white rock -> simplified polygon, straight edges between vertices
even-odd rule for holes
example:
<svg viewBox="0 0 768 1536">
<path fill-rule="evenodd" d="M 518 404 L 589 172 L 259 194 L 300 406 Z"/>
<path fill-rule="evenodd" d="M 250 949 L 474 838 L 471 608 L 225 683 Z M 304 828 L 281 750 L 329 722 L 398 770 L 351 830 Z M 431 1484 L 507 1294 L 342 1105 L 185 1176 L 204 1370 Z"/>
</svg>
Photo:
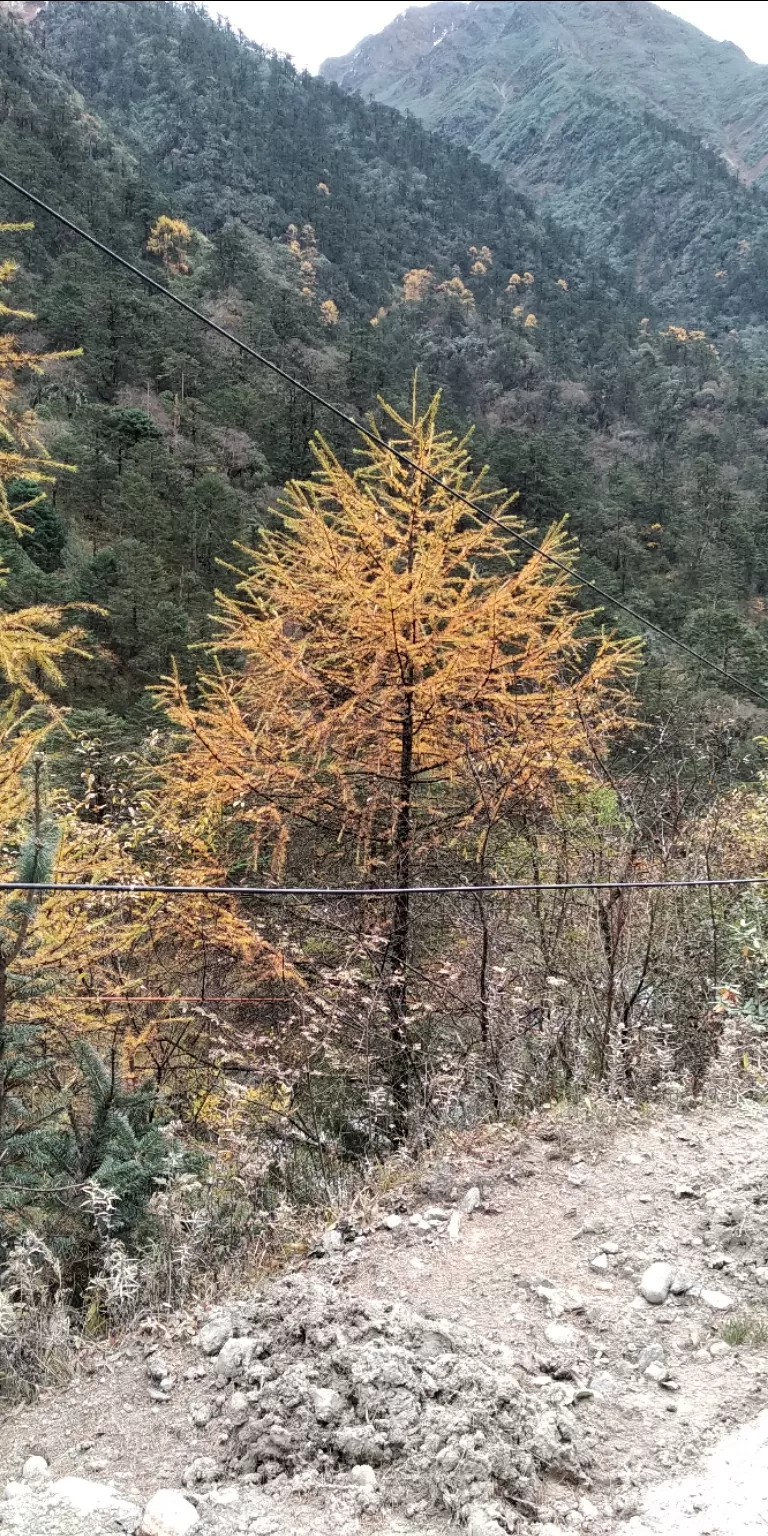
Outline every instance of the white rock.
<svg viewBox="0 0 768 1536">
<path fill-rule="evenodd" d="M 22 1478 L 24 1482 L 40 1482 L 50 1478 L 50 1470 L 47 1461 L 42 1456 L 32 1455 L 25 1460 L 22 1471 Z"/>
<path fill-rule="evenodd" d="M 668 1370 L 662 1361 L 656 1360 L 652 1360 L 646 1367 L 643 1372 L 644 1377 L 657 1383 L 661 1383 L 667 1380 L 669 1376 Z"/>
<path fill-rule="evenodd" d="M 246 1395 L 242 1392 L 234 1390 L 227 1406 L 228 1415 L 233 1425 L 240 1426 L 247 1420 L 249 1412 L 249 1404 Z"/>
<path fill-rule="evenodd" d="M 590 1262 L 590 1266 L 593 1271 L 604 1272 L 608 1270 L 609 1266 L 609 1260 L 606 1252 L 601 1252 L 593 1257 Z"/>
<path fill-rule="evenodd" d="M 160 1489 L 149 1501 L 145 1508 L 140 1529 L 142 1536 L 185 1536 L 199 1524 L 200 1517 L 192 1504 L 178 1490 Z"/>
<path fill-rule="evenodd" d="M 352 1467 L 350 1474 L 351 1480 L 359 1486 L 373 1490 L 377 1487 L 377 1478 L 375 1470 L 369 1464 L 361 1463 Z"/>
<path fill-rule="evenodd" d="M 328 1423 L 340 1417 L 344 1408 L 344 1400 L 339 1392 L 330 1388 L 314 1388 L 311 1393 L 311 1400 L 315 1415 L 319 1423 Z"/>
<path fill-rule="evenodd" d="M 228 1314 L 222 1314 L 211 1319 L 202 1326 L 198 1333 L 195 1341 L 197 1345 L 206 1356 L 216 1355 L 233 1334 L 233 1320 Z"/>
<path fill-rule="evenodd" d="M 709 1347 L 709 1354 L 713 1357 L 722 1356 L 730 1353 L 731 1346 L 724 1340 L 720 1340 L 712 1343 Z"/>
<path fill-rule="evenodd" d="M 403 1224 L 403 1220 L 402 1216 L 395 1214 L 389 1214 L 384 1220 L 384 1227 L 391 1231 L 395 1231 L 401 1228 Z"/>
<path fill-rule="evenodd" d="M 545 1328 L 545 1337 L 550 1344 L 557 1347 L 569 1347 L 575 1344 L 579 1337 L 578 1330 L 570 1324 L 552 1322 Z"/>
<path fill-rule="evenodd" d="M 478 1186 L 472 1186 L 467 1190 L 460 1203 L 460 1207 L 461 1211 L 468 1215 L 478 1208 L 481 1202 L 481 1192 Z"/>
<path fill-rule="evenodd" d="M 322 1247 L 326 1254 L 337 1252 L 343 1248 L 343 1238 L 341 1232 L 336 1228 L 330 1228 L 324 1232 L 321 1241 Z"/>
<path fill-rule="evenodd" d="M 113 1486 L 76 1477 L 65 1477 L 52 1484 L 51 1491 L 57 1501 L 66 1505 L 75 1513 L 89 1516 L 101 1510 L 114 1510 L 115 1505 L 124 1505 Z"/>
<path fill-rule="evenodd" d="M 545 1285 L 540 1285 L 535 1288 L 535 1294 L 541 1299 L 545 1301 L 552 1317 L 559 1317 L 566 1309 L 566 1303 L 564 1295 L 551 1286 Z"/>
<path fill-rule="evenodd" d="M 592 1522 L 599 1518 L 599 1509 L 585 1496 L 580 1499 L 578 1509 L 585 1521 Z"/>
<path fill-rule="evenodd" d="M 470 1510 L 467 1526 L 468 1536 L 504 1536 L 503 1528 L 490 1511 L 480 1505 L 473 1505 Z"/>
<path fill-rule="evenodd" d="M 454 1242 L 458 1240 L 460 1234 L 461 1216 L 460 1211 L 454 1210 L 451 1215 L 447 1230 L 449 1239 Z"/>
<path fill-rule="evenodd" d="M 671 1265 L 665 1262 L 658 1261 L 648 1267 L 640 1280 L 638 1289 L 645 1300 L 652 1305 L 660 1305 L 665 1302 L 669 1293 L 674 1275 L 674 1271 Z"/>
<path fill-rule="evenodd" d="M 730 1309 L 734 1304 L 733 1299 L 725 1293 L 717 1290 L 705 1289 L 701 1291 L 701 1300 L 708 1306 L 714 1310 L 723 1311 Z"/>
<path fill-rule="evenodd" d="M 228 1507 L 236 1506 L 240 1501 L 240 1493 L 237 1487 L 231 1486 L 221 1489 L 212 1489 L 208 1496 L 209 1502 L 214 1505 Z"/>
</svg>

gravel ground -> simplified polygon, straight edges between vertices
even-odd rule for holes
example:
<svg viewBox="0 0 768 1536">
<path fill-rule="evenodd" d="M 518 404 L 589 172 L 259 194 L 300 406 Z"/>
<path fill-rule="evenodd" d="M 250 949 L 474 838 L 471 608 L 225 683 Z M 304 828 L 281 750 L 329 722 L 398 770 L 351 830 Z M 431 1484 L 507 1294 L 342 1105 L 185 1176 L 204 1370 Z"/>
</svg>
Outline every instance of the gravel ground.
<svg viewBox="0 0 768 1536">
<path fill-rule="evenodd" d="M 404 1172 L 363 1225 L 352 1215 L 324 1235 L 315 1257 L 255 1297 L 222 1298 L 204 1315 L 171 1319 L 112 1348 L 87 1349 L 71 1383 L 9 1413 L 0 1426 L 0 1477 L 18 1479 L 29 1454 L 45 1456 L 54 1480 L 72 1475 L 109 1484 L 139 1509 L 159 1487 L 179 1488 L 198 1514 L 198 1536 L 358 1536 L 445 1536 L 455 1520 L 468 1525 L 471 1536 L 587 1530 L 608 1536 L 753 1536 L 768 1521 L 768 1348 L 768 1110 L 750 1102 L 736 1109 L 645 1115 L 555 1111 L 536 1116 L 522 1132 L 494 1127 L 456 1140 Z M 0 1503 L 0 1531 L 29 1536 L 60 1530 L 40 1511 L 52 1492 L 28 1487 Z M 77 1525 L 75 1511 L 61 1536 L 112 1536 L 108 1524 Z M 236 1362 L 238 1337 L 256 1340 Z M 206 1353 L 194 1336 L 208 1326 Z"/>
</svg>

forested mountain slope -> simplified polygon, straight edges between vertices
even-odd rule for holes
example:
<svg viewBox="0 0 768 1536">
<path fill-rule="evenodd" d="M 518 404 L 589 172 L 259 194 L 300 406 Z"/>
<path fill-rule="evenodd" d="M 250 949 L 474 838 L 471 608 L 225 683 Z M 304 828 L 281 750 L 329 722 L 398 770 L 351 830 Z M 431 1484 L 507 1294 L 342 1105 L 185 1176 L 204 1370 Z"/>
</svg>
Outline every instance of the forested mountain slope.
<svg viewBox="0 0 768 1536">
<path fill-rule="evenodd" d="M 540 215 L 497 171 L 388 108 L 364 103 L 245 42 L 194 6 L 54 3 L 45 7 L 31 29 L 2 18 L 5 162 L 132 257 L 147 261 L 146 239 L 159 211 L 185 216 L 195 228 L 186 271 L 169 278 L 184 293 L 345 406 L 366 411 L 381 391 L 402 402 L 418 365 L 423 388 L 441 387 L 456 426 L 477 422 L 476 451 L 501 482 L 520 492 L 520 509 L 535 528 L 566 515 L 584 550 L 584 570 L 754 679 L 768 675 L 762 599 L 768 576 L 765 451 L 768 399 L 764 374 L 741 333 L 716 340 L 662 324 L 652 305 L 640 310 L 621 276 L 587 258 L 578 239 Z M 204 629 L 212 591 L 235 538 L 249 540 L 284 478 L 307 469 L 307 438 L 314 425 L 339 433 L 289 391 L 42 220 L 24 257 L 26 292 L 51 345 L 85 348 L 44 401 L 52 443 L 79 468 L 56 491 L 60 551 L 47 571 L 25 569 L 16 583 L 98 602 L 109 616 L 93 621 L 105 643 L 110 694 L 128 702 Z"/>
<path fill-rule="evenodd" d="M 337 1208 L 387 1149 L 598 1090 L 641 1101 L 700 1094 L 728 1030 L 728 1095 L 761 1091 L 768 941 L 758 884 L 768 864 L 765 779 L 758 776 L 768 688 L 768 347 L 754 287 L 734 288 L 734 323 L 698 326 L 591 253 L 601 234 L 571 234 L 485 161 L 406 115 L 295 71 L 191 5 L 94 3 L 0 8 L 0 166 L 137 263 L 133 277 L 54 220 L 13 191 L 0 196 L 0 1074 L 0 1375 L 25 1392 L 54 1368 L 70 1317 L 105 1337 L 136 1311 L 164 1316 L 204 1267 L 304 1252 L 306 1207 Z M 642 646 L 643 614 L 730 670 L 731 697 L 663 634 Z M 335 417 L 305 385 L 396 438 L 412 463 Z M 488 520 L 456 512 L 460 496 L 487 495 Z M 571 563 L 611 591 L 599 613 Z M 254 345 L 284 373 L 230 345 L 226 327 Z M 158 1410 L 176 1373 L 164 1366 L 151 1393 Z M 733 186 L 711 150 L 712 185 Z M 762 193 L 736 188 L 761 218 Z"/>
<path fill-rule="evenodd" d="M 646 0 L 593 0 L 579 5 L 560 0 L 504 0 L 494 4 L 472 2 L 411 9 L 344 59 L 327 60 L 321 73 L 347 88 L 406 109 L 503 169 L 514 183 L 537 195 L 561 219 L 581 226 L 593 251 L 608 253 L 638 288 L 676 317 L 728 326 L 767 318 L 764 290 L 768 204 L 760 189 L 768 173 L 768 70 L 749 61 L 734 45 L 716 42 Z"/>
</svg>

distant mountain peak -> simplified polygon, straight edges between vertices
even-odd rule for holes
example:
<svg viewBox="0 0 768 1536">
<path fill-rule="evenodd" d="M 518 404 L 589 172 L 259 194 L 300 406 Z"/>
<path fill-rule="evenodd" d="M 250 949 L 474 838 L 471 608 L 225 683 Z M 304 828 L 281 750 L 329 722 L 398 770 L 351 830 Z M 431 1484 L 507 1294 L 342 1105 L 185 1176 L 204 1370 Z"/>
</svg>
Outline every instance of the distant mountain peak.
<svg viewBox="0 0 768 1536">
<path fill-rule="evenodd" d="M 320 73 L 345 89 L 410 112 L 501 169 L 517 188 L 540 199 L 559 220 L 580 227 L 595 258 L 605 255 L 626 272 L 631 282 L 655 297 L 684 292 L 704 302 L 717 273 L 730 271 L 723 231 L 749 246 L 757 212 L 753 196 L 735 183 L 768 188 L 768 68 L 752 62 L 734 45 L 723 45 L 648 0 L 440 0 L 436 4 L 408 10 L 344 58 L 327 60 Z"/>
</svg>

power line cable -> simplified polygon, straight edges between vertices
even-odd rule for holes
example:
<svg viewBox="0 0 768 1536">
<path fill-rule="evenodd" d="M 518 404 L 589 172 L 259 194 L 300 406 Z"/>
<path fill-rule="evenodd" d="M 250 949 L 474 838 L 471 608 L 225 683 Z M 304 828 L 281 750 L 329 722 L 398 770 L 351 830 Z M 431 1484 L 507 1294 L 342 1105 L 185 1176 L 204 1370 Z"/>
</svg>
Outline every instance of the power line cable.
<svg viewBox="0 0 768 1536">
<path fill-rule="evenodd" d="M 767 875 L 637 881 L 617 880 L 549 882 L 504 882 L 481 884 L 361 887 L 261 886 L 204 885 L 65 882 L 56 883 L 12 881 L 0 882 L 0 892 L 37 894 L 52 893 L 160 895 L 218 895 L 260 898 L 273 900 L 300 899 L 374 898 L 387 896 L 480 895 L 486 894 L 584 891 L 649 890 L 763 886 L 768 884 Z"/>
<path fill-rule="evenodd" d="M 106 256 L 209 328 L 368 440 L 390 453 L 405 466 L 419 474 L 466 506 L 477 519 L 498 527 L 531 552 L 537 554 L 575 581 L 582 588 L 627 615 L 637 624 L 676 647 L 713 674 L 753 697 L 768 709 L 768 695 L 704 655 L 651 620 L 644 617 L 621 599 L 574 571 L 567 563 L 544 549 L 523 533 L 510 527 L 459 490 L 449 486 L 434 472 L 419 465 L 408 455 L 388 442 L 372 429 L 329 400 L 201 311 L 0 170 L 0 181 Z"/>
</svg>

